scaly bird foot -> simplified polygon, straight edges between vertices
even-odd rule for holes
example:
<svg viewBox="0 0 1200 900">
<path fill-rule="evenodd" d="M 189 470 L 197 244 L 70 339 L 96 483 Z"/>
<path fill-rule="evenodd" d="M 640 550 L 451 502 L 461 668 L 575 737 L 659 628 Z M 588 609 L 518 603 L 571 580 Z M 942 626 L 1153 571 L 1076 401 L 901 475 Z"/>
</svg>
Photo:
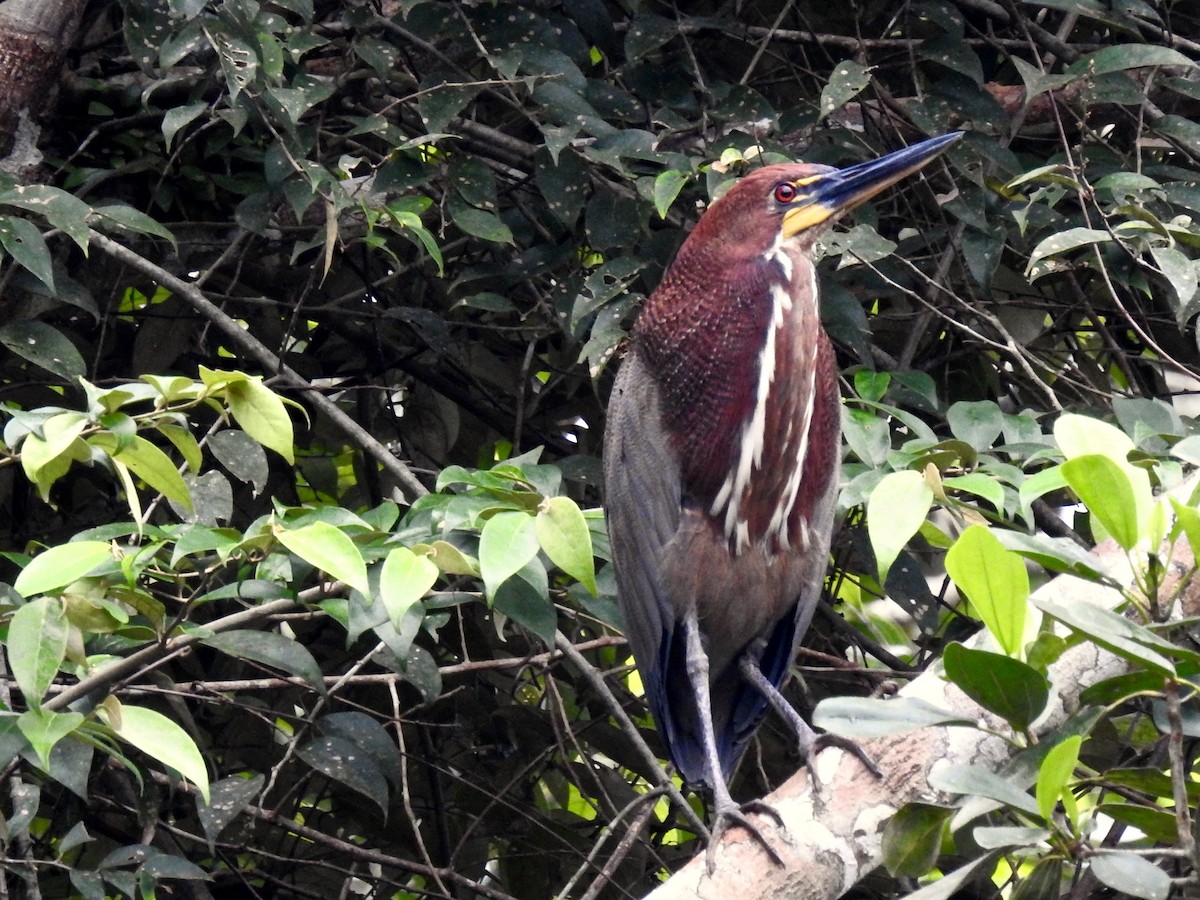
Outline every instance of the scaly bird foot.
<svg viewBox="0 0 1200 900">
<path fill-rule="evenodd" d="M 882 771 L 872 757 L 856 742 L 851 739 L 838 735 L 827 733 L 821 733 L 813 738 L 807 749 L 809 755 L 805 755 L 805 765 L 812 771 L 810 761 L 826 747 L 836 747 L 854 756 L 877 778 L 882 777 Z M 815 771 L 813 773 L 815 784 Z"/>
<path fill-rule="evenodd" d="M 726 831 L 738 827 L 744 829 L 763 849 L 773 863 L 780 866 L 784 865 L 783 859 L 757 824 L 748 817 L 747 813 L 756 813 L 772 818 L 780 829 L 784 828 L 783 820 L 777 810 L 772 806 L 761 800 L 753 800 L 739 806 L 733 803 L 718 808 L 715 812 L 706 854 L 707 871 L 710 876 L 716 871 L 716 851 Z"/>
</svg>

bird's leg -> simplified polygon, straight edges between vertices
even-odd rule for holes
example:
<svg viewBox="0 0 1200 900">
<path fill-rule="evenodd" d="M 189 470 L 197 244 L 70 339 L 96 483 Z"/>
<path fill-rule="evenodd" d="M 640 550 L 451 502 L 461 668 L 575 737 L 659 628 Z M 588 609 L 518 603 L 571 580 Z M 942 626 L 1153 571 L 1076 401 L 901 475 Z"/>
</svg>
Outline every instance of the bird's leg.
<svg viewBox="0 0 1200 900">
<path fill-rule="evenodd" d="M 739 659 L 739 670 L 742 677 L 763 694 L 770 704 L 784 719 L 795 733 L 804 763 L 814 775 L 813 764 L 816 754 L 826 747 L 837 747 L 855 756 L 870 771 L 878 778 L 883 774 L 872 758 L 854 740 L 828 733 L 817 734 L 763 673 L 757 664 L 755 652 L 747 652 Z"/>
<path fill-rule="evenodd" d="M 747 817 L 746 812 L 756 812 L 770 816 L 783 828 L 782 818 L 773 807 L 759 799 L 740 806 L 732 799 L 721 768 L 711 711 L 708 658 L 700 637 L 697 619 L 693 610 L 686 616 L 683 625 L 686 637 L 686 658 L 687 674 L 694 692 L 714 801 L 715 813 L 706 854 L 707 869 L 710 876 L 716 869 L 716 850 L 726 830 L 732 826 L 741 826 L 757 841 L 775 864 L 783 866 L 783 860 L 756 824 Z"/>
</svg>

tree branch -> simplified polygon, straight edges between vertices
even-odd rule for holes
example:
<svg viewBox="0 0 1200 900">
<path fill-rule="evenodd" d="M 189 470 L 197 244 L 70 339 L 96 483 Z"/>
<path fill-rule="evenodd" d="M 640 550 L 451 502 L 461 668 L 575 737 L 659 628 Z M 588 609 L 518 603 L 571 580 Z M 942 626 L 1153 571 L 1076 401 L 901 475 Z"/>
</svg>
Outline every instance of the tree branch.
<svg viewBox="0 0 1200 900">
<path fill-rule="evenodd" d="M 772 866 L 760 845 L 735 828 L 721 844 L 713 877 L 707 876 L 703 852 L 651 895 L 652 900 L 736 896 L 741 900 L 801 898 L 812 900 L 837 897 L 882 864 L 882 829 L 899 808 L 911 801 L 946 802 L 948 798 L 929 787 L 928 777 L 935 768 L 956 764 L 974 764 L 996 771 L 1016 752 L 1012 745 L 981 727 L 932 727 L 862 743 L 884 772 L 883 778 L 871 778 L 855 758 L 838 749 L 825 750 L 812 763 L 819 785 L 815 790 L 808 771 L 802 770 L 766 799 L 781 814 L 786 832 L 777 831 L 767 818 L 757 819 L 784 860 L 785 866 Z M 1091 685 L 1127 671 L 1128 662 L 1088 641 L 1066 652 L 1048 671 L 1055 692 L 1036 730 L 1042 734 L 1061 724 L 1078 707 L 1080 694 Z M 1002 731 L 1008 727 L 973 703 L 935 669 L 928 671 L 900 691 L 900 696 L 915 697 Z M 1196 564 L 1186 540 L 1181 538 L 1170 550 L 1170 565 L 1159 595 L 1170 598 L 1180 591 L 1180 602 L 1172 612 L 1173 618 L 1195 615 L 1200 608 L 1200 585 L 1185 582 Z M 1063 574 L 1039 590 L 1036 595 L 1067 607 L 1091 604 L 1111 608 L 1119 601 L 1119 591 Z M 1135 582 L 1125 553 L 1110 540 L 1092 553 L 1100 567 L 1125 588 Z M 1184 497 L 1199 481 L 1192 477 L 1174 493 Z M 965 643 L 976 647 L 986 639 L 982 634 Z"/>
<path fill-rule="evenodd" d="M 270 374 L 278 374 L 290 388 L 304 391 L 311 404 L 334 425 L 352 443 L 382 466 L 413 499 L 425 495 L 428 490 L 405 463 L 400 460 L 383 444 L 296 371 L 285 365 L 278 356 L 211 301 L 196 286 L 182 280 L 157 264 L 102 234 L 91 230 L 89 241 L 107 254 L 148 276 L 180 297 L 214 325 L 232 345 Z"/>
</svg>

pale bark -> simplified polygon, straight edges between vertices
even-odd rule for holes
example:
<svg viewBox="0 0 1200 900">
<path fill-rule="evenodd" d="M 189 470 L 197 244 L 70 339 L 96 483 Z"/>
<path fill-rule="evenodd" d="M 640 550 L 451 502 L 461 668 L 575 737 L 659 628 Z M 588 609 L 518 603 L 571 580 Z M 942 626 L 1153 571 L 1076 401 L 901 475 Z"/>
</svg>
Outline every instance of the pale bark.
<svg viewBox="0 0 1200 900">
<path fill-rule="evenodd" d="M 858 761 L 836 748 L 822 752 L 815 763 L 819 789 L 814 793 L 808 772 L 802 770 L 766 799 L 782 816 L 787 832 L 777 831 L 769 820 L 758 820 L 784 860 L 784 866 L 773 866 L 760 847 L 739 829 L 728 834 L 718 852 L 716 872 L 708 877 L 703 853 L 650 895 L 653 900 L 700 897 L 745 900 L 814 900 L 838 897 L 882 863 L 881 838 L 886 821 L 901 807 L 911 801 L 945 802 L 949 799 L 929 787 L 928 776 L 938 766 L 967 763 L 997 770 L 1015 753 L 1013 746 L 981 729 L 966 727 L 934 727 L 862 743 L 885 773 L 879 780 L 871 776 Z M 1080 693 L 1090 685 L 1125 672 L 1129 663 L 1089 642 L 1067 651 L 1049 670 L 1053 689 L 1049 710 L 1035 726 L 1041 734 L 1059 724 L 1078 707 Z M 982 720 L 999 729 L 1006 728 L 941 677 L 939 667 L 932 668 L 901 690 L 901 696 L 918 697 L 970 720 Z M 1116 591 L 1070 576 L 1060 576 L 1042 588 L 1037 595 L 1061 604 L 1094 604 L 1111 608 L 1119 600 Z M 1124 586 L 1134 579 L 1124 552 L 1110 542 L 1098 547 L 1094 555 L 1100 567 Z M 1174 546 L 1163 596 L 1167 596 L 1196 565 L 1187 542 L 1182 538 Z M 1195 615 L 1200 609 L 1200 586 L 1189 584 L 1172 615 Z M 967 645 L 978 646 L 987 639 L 980 634 Z"/>
</svg>

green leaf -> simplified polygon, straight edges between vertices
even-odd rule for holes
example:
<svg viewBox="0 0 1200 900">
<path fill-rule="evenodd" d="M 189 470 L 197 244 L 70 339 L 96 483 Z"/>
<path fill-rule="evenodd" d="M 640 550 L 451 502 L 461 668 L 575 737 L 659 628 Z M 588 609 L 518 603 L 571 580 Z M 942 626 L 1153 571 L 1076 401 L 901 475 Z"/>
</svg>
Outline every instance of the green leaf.
<svg viewBox="0 0 1200 900">
<path fill-rule="evenodd" d="M 952 764 L 933 768 L 929 777 L 929 784 L 936 789 L 948 793 L 989 799 L 1033 815 L 1039 815 L 1038 807 L 1034 799 L 1016 783 L 980 766 Z"/>
<path fill-rule="evenodd" d="M 863 66 L 853 60 L 844 60 L 835 66 L 828 82 L 822 90 L 819 109 L 818 121 L 836 111 L 860 93 L 870 84 L 871 68 Z"/>
<path fill-rule="evenodd" d="M 275 451 L 290 464 L 294 464 L 294 434 L 292 424 L 282 399 L 262 383 L 261 378 L 254 377 L 233 381 L 226 386 L 225 395 L 233 416 L 244 431 L 262 445 Z"/>
<path fill-rule="evenodd" d="M 122 444 L 116 436 L 111 434 L 99 434 L 89 439 L 88 444 L 107 453 L 113 458 L 129 468 L 132 473 L 141 479 L 149 486 L 186 510 L 192 511 L 192 498 L 187 485 L 177 467 L 163 451 L 138 435 Z"/>
<path fill-rule="evenodd" d="M 974 402 L 960 401 L 951 405 L 947 411 L 947 423 L 955 437 L 967 443 L 977 450 L 990 449 L 1002 431 L 1004 422 L 1003 413 L 998 405 L 992 401 L 982 401 Z"/>
<path fill-rule="evenodd" d="M 1172 883 L 1170 876 L 1163 870 L 1148 860 L 1133 853 L 1109 852 L 1093 857 L 1090 864 L 1091 872 L 1098 880 L 1123 896 L 1139 898 L 1146 900 L 1166 900 L 1171 893 Z"/>
<path fill-rule="evenodd" d="M 305 679 L 322 695 L 326 692 L 322 671 L 311 653 L 303 644 L 274 632 L 245 629 L 223 632 L 203 638 L 202 643 L 234 657 L 254 661 Z"/>
<path fill-rule="evenodd" d="M 20 446 L 22 467 L 27 477 L 35 483 L 41 485 L 43 481 L 42 472 L 70 450 L 72 446 L 89 424 L 87 416 L 81 413 L 65 412 L 52 417 L 43 424 L 40 437 L 36 434 L 29 434 Z"/>
<path fill-rule="evenodd" d="M 949 900 L 958 895 L 958 891 L 992 870 L 999 854 L 995 852 L 984 855 L 959 868 L 945 874 L 940 878 L 912 893 L 906 895 L 905 900 Z"/>
<path fill-rule="evenodd" d="M 1019 656 L 1023 645 L 1029 587 L 1028 573 L 1021 557 L 1005 548 L 985 525 L 973 525 L 964 532 L 947 553 L 945 561 L 946 569 L 954 582 L 967 596 L 975 610 L 1005 652 L 1014 657 Z"/>
<path fill-rule="evenodd" d="M 34 707 L 22 714 L 17 721 L 18 727 L 36 753 L 43 769 L 50 769 L 50 752 L 57 743 L 78 728 L 85 720 L 85 715 L 75 712 L 58 713 Z"/>
<path fill-rule="evenodd" d="M 318 569 L 343 582 L 366 596 L 371 596 L 365 563 L 358 547 L 344 532 L 325 522 L 317 521 L 292 531 L 278 525 L 274 532 L 275 536 L 284 547 Z"/>
<path fill-rule="evenodd" d="M 688 173 L 675 170 L 666 170 L 658 174 L 654 180 L 653 195 L 655 207 L 660 219 L 665 219 L 671 206 L 690 177 Z"/>
<path fill-rule="evenodd" d="M 389 793 L 387 781 L 378 764 L 356 743 L 341 735 L 327 735 L 316 739 L 299 748 L 296 755 L 315 770 L 357 792 L 377 805 L 380 811 L 386 815 Z"/>
<path fill-rule="evenodd" d="M 467 234 L 490 242 L 510 244 L 515 244 L 512 232 L 495 213 L 476 208 L 457 197 L 451 197 L 447 204 L 447 209 L 454 224 Z"/>
<path fill-rule="evenodd" d="M 1005 508 L 1005 495 L 1004 488 L 996 478 L 979 472 L 974 472 L 959 476 L 953 476 L 944 478 L 942 483 L 944 488 L 972 494 L 988 502 L 999 512 L 1003 512 Z"/>
<path fill-rule="evenodd" d="M 261 789 L 265 781 L 265 775 L 258 773 L 248 778 L 235 776 L 222 779 L 211 785 L 211 796 L 209 805 L 197 804 L 197 815 L 211 848 L 224 829 L 236 818 Z"/>
<path fill-rule="evenodd" d="M 1040 765 L 1035 793 L 1039 810 L 1043 819 L 1047 822 L 1052 822 L 1053 813 L 1068 781 L 1073 775 L 1082 742 L 1081 735 L 1071 735 L 1050 749 Z"/>
<path fill-rule="evenodd" d="M 1148 475 L 1145 471 L 1128 464 L 1117 464 L 1109 456 L 1093 454 L 1068 459 L 1061 467 L 1067 483 L 1120 546 L 1128 551 L 1136 547 L 1144 534 L 1153 499 Z"/>
<path fill-rule="evenodd" d="M 62 602 L 56 598 L 41 597 L 19 608 L 13 615 L 9 625 L 7 643 L 9 668 L 28 705 L 32 708 L 39 708 L 65 657 L 69 633 L 69 625 Z"/>
<path fill-rule="evenodd" d="M 379 590 L 380 598 L 393 624 L 398 628 L 409 608 L 416 604 L 435 583 L 440 573 L 437 564 L 426 555 L 418 555 L 408 548 L 400 547 L 390 551 L 384 561 L 379 575 Z"/>
<path fill-rule="evenodd" d="M 118 715 L 110 717 L 110 724 L 117 735 L 123 740 L 177 772 L 196 786 L 205 802 L 209 802 L 209 779 L 204 760 L 196 744 L 184 729 L 172 720 L 154 710 L 122 704 Z"/>
<path fill-rule="evenodd" d="M 37 556 L 21 571 L 13 585 L 16 592 L 26 597 L 51 591 L 69 584 L 85 576 L 98 566 L 113 559 L 112 549 L 110 543 L 99 541 L 75 541 L 48 549 Z"/>
<path fill-rule="evenodd" d="M 1074 227 L 1055 233 L 1041 241 L 1032 251 L 1026 270 L 1026 275 L 1032 281 L 1052 271 L 1051 267 L 1044 263 L 1047 259 L 1087 246 L 1108 242 L 1114 239 L 1107 230 Z"/>
<path fill-rule="evenodd" d="M 0 246 L 18 263 L 40 280 L 52 294 L 56 292 L 53 275 L 53 266 L 49 249 L 41 232 L 33 223 L 24 218 L 13 216 L 0 217 Z"/>
<path fill-rule="evenodd" d="M 209 104 L 205 102 L 197 102 L 169 109 L 164 115 L 161 127 L 166 149 L 169 151 L 175 136 L 180 130 L 201 116 L 209 108 Z"/>
<path fill-rule="evenodd" d="M 16 355 L 66 381 L 72 381 L 86 374 L 87 369 L 85 361 L 73 343 L 54 327 L 39 321 L 28 320 L 7 323 L 0 328 L 0 343 Z"/>
<path fill-rule="evenodd" d="M 173 247 L 177 246 L 175 237 L 170 231 L 148 215 L 125 204 L 104 204 L 93 207 L 93 213 L 100 219 L 95 225 L 102 228 L 108 223 L 136 232 L 160 237 L 170 242 Z"/>
<path fill-rule="evenodd" d="M 540 637 L 549 646 L 553 646 L 557 622 L 557 615 L 549 591 L 548 578 L 541 560 L 535 555 L 520 571 L 500 584 L 492 598 L 493 606 L 496 613 L 506 616 Z"/>
<path fill-rule="evenodd" d="M 863 697 L 832 697 L 821 701 L 813 712 L 813 725 L 827 731 L 847 737 L 867 739 L 886 736 L 927 727 L 945 725 L 975 725 L 973 721 L 917 698 L 901 697 L 888 700 Z"/>
<path fill-rule="evenodd" d="M 1169 678 L 1175 677 L 1175 667 L 1169 658 L 1156 651 L 1179 652 L 1177 648 L 1151 631 L 1126 619 L 1118 613 L 1090 604 L 1083 608 L 1061 605 L 1039 597 L 1035 597 L 1030 600 L 1041 611 L 1128 661 Z"/>
<path fill-rule="evenodd" d="M 1138 68 L 1164 66 L 1195 68 L 1198 64 L 1183 53 L 1164 46 L 1122 42 L 1117 45 L 1104 48 L 1085 55 L 1069 65 L 1066 72 L 1079 76 L 1096 76 Z"/>
<path fill-rule="evenodd" d="M 488 596 L 493 599 L 496 592 L 504 582 L 522 568 L 537 554 L 539 547 L 534 518 L 524 512 L 512 511 L 503 511 L 491 517 L 486 523 L 481 533 L 479 555 L 480 567 Z"/>
<path fill-rule="evenodd" d="M 918 530 L 925 519 L 933 499 L 933 492 L 922 473 L 914 471 L 902 471 L 889 474 L 872 491 L 867 502 L 867 530 L 876 559 L 880 581 L 886 580 L 887 573 L 903 548 Z"/>
<path fill-rule="evenodd" d="M 1121 464 L 1127 463 L 1129 454 L 1135 449 L 1133 441 L 1124 431 L 1109 423 L 1093 417 L 1074 414 L 1065 414 L 1056 421 L 1053 431 L 1055 440 L 1066 459 L 1095 454 L 1103 455 Z"/>
<path fill-rule="evenodd" d="M 50 225 L 68 235 L 87 254 L 89 233 L 86 223 L 92 211 L 88 205 L 73 195 L 59 188 L 44 184 L 16 185 L 0 194 L 0 204 L 18 207 L 43 216 Z"/>
<path fill-rule="evenodd" d="M 982 707 L 1002 717 L 1016 730 L 1023 731 L 1043 712 L 1049 697 L 1049 683 L 1046 677 L 1026 664 L 1008 656 L 967 648 L 958 643 L 950 643 L 944 652 L 943 662 L 948 679 Z"/>
<path fill-rule="evenodd" d="M 950 808 L 919 802 L 905 804 L 887 823 L 882 838 L 882 849 L 884 865 L 892 876 L 918 878 L 928 873 L 936 862 L 940 852 L 945 825 L 954 811 Z"/>
<path fill-rule="evenodd" d="M 584 585 L 593 595 L 597 594 L 592 543 L 586 519 L 576 503 L 568 497 L 560 496 L 546 499 L 541 505 L 535 519 L 535 530 L 538 542 L 547 556 L 558 568 Z"/>
</svg>

